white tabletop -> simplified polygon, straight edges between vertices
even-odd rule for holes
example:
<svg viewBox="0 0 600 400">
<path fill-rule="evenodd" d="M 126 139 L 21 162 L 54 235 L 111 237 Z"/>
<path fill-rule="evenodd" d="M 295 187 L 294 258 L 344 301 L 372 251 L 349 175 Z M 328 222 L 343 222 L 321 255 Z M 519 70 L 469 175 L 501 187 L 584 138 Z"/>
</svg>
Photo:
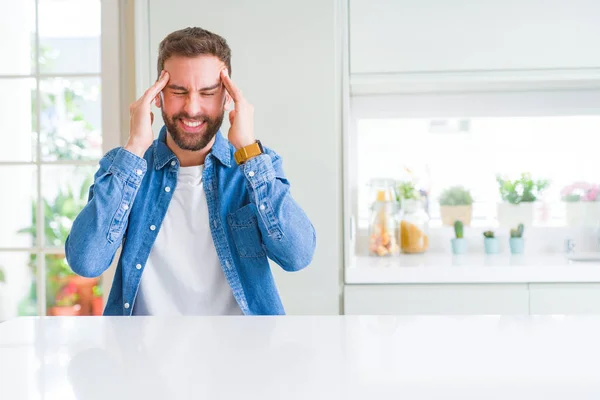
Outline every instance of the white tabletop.
<svg viewBox="0 0 600 400">
<path fill-rule="evenodd" d="M 116 399 L 259 399 L 263 400 L 300 399 L 484 399 L 598 399 L 600 395 L 600 317 L 376 317 L 289 317 L 229 317 L 163 318 L 139 317 L 23 318 L 0 324 L 0 399 Z"/>
</svg>

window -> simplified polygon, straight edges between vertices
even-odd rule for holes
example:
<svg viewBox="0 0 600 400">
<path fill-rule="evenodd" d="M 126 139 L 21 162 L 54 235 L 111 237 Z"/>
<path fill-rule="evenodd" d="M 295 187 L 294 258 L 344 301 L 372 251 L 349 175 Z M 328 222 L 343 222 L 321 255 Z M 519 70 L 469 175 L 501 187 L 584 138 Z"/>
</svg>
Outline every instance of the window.
<svg viewBox="0 0 600 400">
<path fill-rule="evenodd" d="M 103 141 L 101 99 L 101 0 L 39 0 L 13 2 L 10 18 L 4 20 L 0 37 L 4 53 L 12 56 L 10 62 L 0 64 L 0 88 L 4 94 L 0 99 L 0 139 L 4 145 L 0 147 L 0 184 L 2 188 L 0 199 L 0 266 L 4 280 L 0 285 L 0 320 L 20 315 L 77 313 L 83 315 L 98 312 L 101 290 L 97 279 L 84 279 L 74 276 L 64 258 L 64 243 L 74 218 L 87 201 L 88 190 L 102 152 Z"/>
<path fill-rule="evenodd" d="M 346 142 L 348 205 L 356 229 L 355 252 L 364 255 L 372 194 L 367 182 L 375 178 L 389 178 L 401 182 L 412 182 L 425 194 L 430 222 L 430 252 L 445 251 L 452 229 L 443 226 L 439 197 L 446 188 L 459 185 L 469 189 L 473 198 L 472 218 L 470 237 L 480 237 L 483 230 L 501 228 L 500 235 L 509 235 L 501 208 L 504 204 L 496 177 L 513 180 L 528 172 L 534 180 L 547 180 L 549 184 L 534 203 L 531 224 L 528 234 L 531 251 L 563 251 L 566 232 L 586 240 L 578 250 L 596 251 L 597 242 L 592 238 L 600 225 L 600 162 L 596 156 L 600 138 L 600 92 L 596 90 L 564 89 L 566 90 L 473 92 L 396 94 L 383 95 L 360 93 L 353 94 L 350 103 L 351 124 Z M 587 189 L 587 202 L 575 202 Z"/>
<path fill-rule="evenodd" d="M 496 204 L 501 201 L 496 175 L 516 179 L 524 172 L 531 173 L 533 179 L 549 179 L 549 186 L 543 193 L 534 221 L 535 225 L 547 225 L 562 226 L 566 225 L 565 204 L 561 198 L 561 189 L 577 182 L 600 183 L 600 162 L 596 157 L 600 143 L 600 116 L 538 116 L 534 117 L 486 117 L 463 119 L 435 119 L 425 118 L 361 119 L 357 121 L 357 167 L 359 190 L 359 218 L 363 226 L 368 218 L 368 208 L 371 201 L 367 184 L 371 178 L 388 177 L 402 181 L 414 181 L 416 186 L 429 194 L 429 212 L 434 224 L 440 220 L 439 196 L 444 189 L 460 184 L 470 190 L 473 197 L 473 219 L 476 226 L 494 226 L 497 215 Z"/>
</svg>

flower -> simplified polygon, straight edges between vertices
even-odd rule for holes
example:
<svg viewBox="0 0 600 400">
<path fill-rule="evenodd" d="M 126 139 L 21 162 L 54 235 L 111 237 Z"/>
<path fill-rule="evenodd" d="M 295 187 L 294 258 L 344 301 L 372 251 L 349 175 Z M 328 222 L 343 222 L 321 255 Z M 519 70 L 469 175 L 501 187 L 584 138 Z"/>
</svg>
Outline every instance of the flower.
<svg viewBox="0 0 600 400">
<path fill-rule="evenodd" d="M 600 186 L 597 184 L 593 184 L 586 182 L 582 181 L 578 181 L 566 186 L 561 190 L 560 194 L 563 201 L 571 202 L 584 201 L 600 201 Z"/>
</svg>

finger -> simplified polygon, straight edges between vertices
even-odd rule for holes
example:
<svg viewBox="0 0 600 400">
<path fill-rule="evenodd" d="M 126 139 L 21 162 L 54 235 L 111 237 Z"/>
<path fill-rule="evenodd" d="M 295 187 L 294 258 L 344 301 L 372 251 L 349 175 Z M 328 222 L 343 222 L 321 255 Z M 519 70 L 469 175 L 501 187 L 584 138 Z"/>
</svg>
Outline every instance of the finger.
<svg viewBox="0 0 600 400">
<path fill-rule="evenodd" d="M 169 73 L 163 70 L 158 80 L 145 92 L 144 96 L 145 102 L 151 103 L 155 97 L 159 94 L 166 85 L 169 79 Z"/>
<path fill-rule="evenodd" d="M 241 91 L 239 89 L 233 82 L 229 77 L 227 69 L 223 69 L 221 72 L 221 79 L 225 86 L 227 91 L 234 101 L 235 103 L 239 103 L 243 99 Z"/>
</svg>

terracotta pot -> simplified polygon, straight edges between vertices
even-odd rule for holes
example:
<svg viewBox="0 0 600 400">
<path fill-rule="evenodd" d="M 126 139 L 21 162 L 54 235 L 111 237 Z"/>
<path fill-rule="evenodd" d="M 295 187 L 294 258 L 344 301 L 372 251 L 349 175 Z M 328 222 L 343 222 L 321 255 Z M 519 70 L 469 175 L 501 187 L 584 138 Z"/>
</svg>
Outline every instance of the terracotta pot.
<svg viewBox="0 0 600 400">
<path fill-rule="evenodd" d="M 92 310 L 92 315 L 96 316 L 100 316 L 103 315 L 103 310 L 104 306 L 102 297 L 94 297 L 92 300 L 91 306 Z"/>
<path fill-rule="evenodd" d="M 77 292 L 79 296 L 79 301 L 78 301 L 81 306 L 80 315 L 93 315 L 92 305 L 93 297 L 93 286 L 97 285 L 99 281 L 99 278 L 86 278 L 76 275 L 69 277 L 69 282 L 74 283 L 77 287 Z"/>
<path fill-rule="evenodd" d="M 49 310 L 49 315 L 54 316 L 76 316 L 80 315 L 81 305 L 77 304 L 73 306 L 67 306 L 63 307 L 57 306 L 51 307 Z"/>
</svg>

